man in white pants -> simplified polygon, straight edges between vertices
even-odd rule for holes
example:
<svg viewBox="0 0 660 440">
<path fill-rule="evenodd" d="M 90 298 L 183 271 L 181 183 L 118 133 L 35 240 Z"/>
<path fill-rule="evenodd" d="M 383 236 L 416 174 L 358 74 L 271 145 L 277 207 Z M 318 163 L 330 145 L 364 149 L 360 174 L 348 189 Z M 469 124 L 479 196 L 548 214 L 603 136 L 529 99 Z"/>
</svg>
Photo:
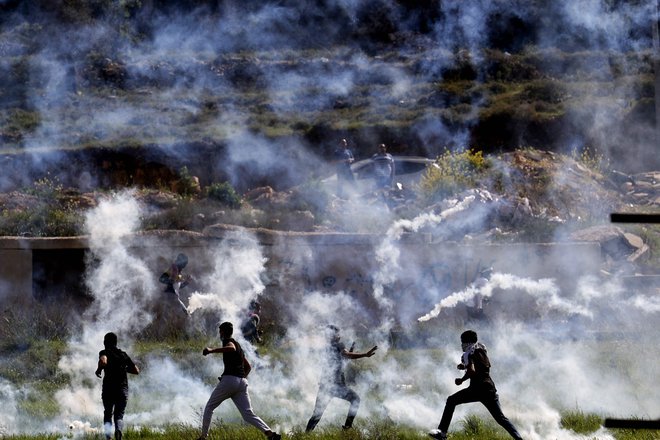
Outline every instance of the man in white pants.
<svg viewBox="0 0 660 440">
<path fill-rule="evenodd" d="M 224 322 L 219 327 L 219 331 L 222 342 L 222 347 L 216 348 L 204 348 L 202 352 L 204 356 L 213 353 L 223 353 L 224 370 L 218 384 L 212 393 L 204 409 L 202 425 L 202 433 L 198 440 L 205 440 L 208 434 L 214 410 L 227 398 L 231 398 L 245 421 L 259 429 L 271 440 L 281 440 L 281 435 L 272 431 L 268 425 L 253 412 L 248 391 L 247 375 L 244 366 L 244 355 L 241 346 L 232 338 L 233 326 L 231 322 Z"/>
</svg>

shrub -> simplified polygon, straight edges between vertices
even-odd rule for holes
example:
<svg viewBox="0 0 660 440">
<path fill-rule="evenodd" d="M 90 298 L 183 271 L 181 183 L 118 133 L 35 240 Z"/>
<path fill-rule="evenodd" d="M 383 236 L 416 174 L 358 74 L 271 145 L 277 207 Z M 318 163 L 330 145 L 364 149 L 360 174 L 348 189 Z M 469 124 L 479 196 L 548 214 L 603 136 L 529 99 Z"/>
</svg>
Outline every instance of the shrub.
<svg viewBox="0 0 660 440">
<path fill-rule="evenodd" d="M 35 197 L 30 206 L 14 209 L 4 209 L 0 215 L 0 235 L 13 236 L 58 237 L 79 235 L 83 229 L 84 220 L 76 202 L 64 197 L 62 185 L 55 180 L 46 177 L 34 182 L 33 187 L 26 189 L 26 193 Z"/>
<path fill-rule="evenodd" d="M 443 198 L 471 187 L 476 186 L 480 177 L 486 169 L 491 168 L 491 163 L 488 159 L 484 158 L 482 152 L 470 149 L 460 152 L 454 152 L 447 150 L 440 156 L 436 160 L 433 166 L 429 167 L 423 176 L 420 182 L 420 189 L 424 197 L 430 201 Z"/>
<path fill-rule="evenodd" d="M 214 183 L 206 188 L 206 196 L 210 199 L 216 200 L 233 209 L 238 209 L 241 207 L 242 201 L 240 197 L 231 184 L 227 182 L 221 183 Z"/>
<path fill-rule="evenodd" d="M 599 152 L 597 148 L 592 148 L 588 146 L 584 146 L 582 149 L 574 148 L 571 152 L 570 157 L 577 162 L 578 162 L 590 170 L 600 173 L 610 168 L 610 164 L 609 159 L 603 154 Z"/>
<path fill-rule="evenodd" d="M 187 167 L 183 166 L 179 171 L 179 178 L 176 184 L 176 191 L 180 194 L 184 196 L 193 196 L 199 194 L 200 190 L 199 181 L 195 176 L 191 175 Z"/>
<path fill-rule="evenodd" d="M 524 96 L 527 101 L 542 101 L 548 103 L 552 103 L 556 104 L 562 102 L 567 96 L 566 88 L 564 84 L 555 80 L 547 80 L 538 80 L 532 81 L 526 84 L 524 90 Z"/>
<path fill-rule="evenodd" d="M 292 193 L 290 205 L 291 209 L 300 211 L 309 210 L 316 216 L 320 216 L 324 214 L 330 200 L 330 196 L 326 188 L 321 183 L 319 180 L 310 180 L 299 186 L 296 191 Z"/>
</svg>

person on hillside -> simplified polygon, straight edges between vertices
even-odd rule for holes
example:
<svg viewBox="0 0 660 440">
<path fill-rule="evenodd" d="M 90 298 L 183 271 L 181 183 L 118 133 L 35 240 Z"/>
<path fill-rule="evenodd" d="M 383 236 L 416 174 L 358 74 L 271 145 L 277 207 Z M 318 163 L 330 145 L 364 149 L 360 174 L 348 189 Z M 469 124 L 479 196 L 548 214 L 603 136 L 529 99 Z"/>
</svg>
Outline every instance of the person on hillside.
<svg viewBox="0 0 660 440">
<path fill-rule="evenodd" d="M 455 379 L 455 384 L 459 386 L 467 380 L 471 380 L 469 386 L 448 397 L 438 429 L 429 432 L 429 436 L 435 439 L 446 440 L 449 426 L 456 406 L 467 403 L 476 402 L 481 402 L 491 414 L 497 423 L 505 429 L 511 437 L 517 440 L 522 440 L 522 438 L 512 423 L 506 418 L 501 409 L 498 394 L 494 383 L 489 374 L 491 365 L 487 353 L 486 347 L 478 341 L 477 333 L 471 329 L 461 333 L 461 345 L 463 354 L 457 368 L 465 371 L 464 377 Z"/>
<path fill-rule="evenodd" d="M 350 405 L 346 421 L 342 427 L 345 429 L 351 428 L 360 404 L 360 399 L 356 392 L 347 386 L 343 366 L 344 359 L 353 360 L 373 356 L 377 350 L 377 346 L 372 347 L 369 351 L 362 353 L 355 352 L 347 350 L 345 346 L 340 339 L 339 329 L 333 325 L 326 326 L 326 335 L 328 338 L 328 344 L 326 348 L 327 363 L 326 368 L 322 375 L 313 413 L 306 426 L 306 432 L 312 431 L 319 422 L 330 400 L 334 397 L 348 401 Z"/>
<path fill-rule="evenodd" d="M 348 141 L 345 139 L 341 139 L 338 147 L 334 152 L 334 162 L 336 166 L 337 182 L 337 196 L 343 198 L 346 196 L 345 188 L 352 186 L 355 180 L 353 173 L 351 169 L 351 165 L 354 161 L 354 157 L 352 152 L 349 148 Z"/>
<path fill-rule="evenodd" d="M 379 144 L 378 148 L 378 152 L 371 157 L 374 164 L 374 171 L 373 169 L 375 184 L 377 189 L 387 189 L 391 188 L 394 181 L 395 171 L 395 163 L 393 157 L 387 152 L 387 148 L 385 144 Z"/>
<path fill-rule="evenodd" d="M 180 290 L 188 285 L 192 279 L 190 275 L 182 273 L 188 262 L 188 258 L 184 253 L 179 253 L 169 269 L 160 276 L 159 281 L 166 285 L 164 292 L 173 295 L 183 312 L 188 316 L 188 309 L 182 301 L 180 297 Z"/>
<path fill-rule="evenodd" d="M 260 418 L 256 416 L 252 408 L 248 388 L 247 376 L 251 370 L 245 358 L 243 350 L 238 342 L 232 338 L 234 325 L 230 322 L 223 322 L 219 327 L 219 332 L 223 347 L 213 348 L 206 347 L 202 351 L 203 356 L 216 353 L 223 353 L 224 370 L 204 409 L 203 413 L 201 434 L 199 440 L 206 439 L 209 431 L 214 410 L 226 399 L 231 398 L 244 420 L 262 431 L 269 440 L 281 440 L 281 435 L 275 432 Z"/>
<path fill-rule="evenodd" d="M 118 339 L 115 333 L 109 332 L 104 337 L 104 349 L 99 352 L 99 357 L 95 375 L 99 378 L 103 377 L 102 390 L 102 401 L 104 409 L 103 419 L 105 436 L 108 440 L 112 438 L 113 418 L 115 427 L 114 434 L 115 440 L 122 440 L 123 419 L 128 399 L 128 384 L 127 373 L 138 375 L 140 370 L 126 353 L 117 347 Z"/>
</svg>

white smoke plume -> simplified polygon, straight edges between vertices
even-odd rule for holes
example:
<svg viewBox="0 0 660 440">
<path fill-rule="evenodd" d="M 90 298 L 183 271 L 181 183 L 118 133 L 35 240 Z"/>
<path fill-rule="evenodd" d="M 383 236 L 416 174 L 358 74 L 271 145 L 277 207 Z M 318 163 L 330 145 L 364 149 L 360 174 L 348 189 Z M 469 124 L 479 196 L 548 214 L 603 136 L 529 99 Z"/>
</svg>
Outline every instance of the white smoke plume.
<svg viewBox="0 0 660 440">
<path fill-rule="evenodd" d="M 361 352 L 378 343 L 377 356 L 364 361 L 355 388 L 363 399 L 357 422 L 385 416 L 423 431 L 436 426 L 447 396 L 459 389 L 452 384 L 460 354 L 459 334 L 467 325 L 475 327 L 488 349 L 504 411 L 528 440 L 614 438 L 605 429 L 583 437 L 559 426 L 562 411 L 574 408 L 599 414 L 658 418 L 660 407 L 654 391 L 658 374 L 660 306 L 656 297 L 631 293 L 623 286 L 587 276 L 576 281 L 575 291 L 560 291 L 555 281 L 496 273 L 483 293 L 496 304 L 501 297 L 507 319 L 488 322 L 447 322 L 439 319 L 473 298 L 475 291 L 470 287 L 449 294 L 422 320 L 434 335 L 428 339 L 442 356 L 425 349 L 412 350 L 417 340 L 396 347 L 389 338 L 410 298 L 392 298 L 387 288 L 405 273 L 413 279 L 420 271 L 400 259 L 399 243 L 405 232 L 418 232 L 431 225 L 441 230 L 447 214 L 464 209 L 459 201 L 447 211 L 393 223 L 377 250 L 372 297 L 384 313 L 379 326 L 373 329 L 360 318 L 368 313 L 349 292 L 284 292 L 302 299 L 286 306 L 295 311 L 279 348 L 287 363 L 265 357 L 257 358 L 252 346 L 245 344 L 258 367 L 249 379 L 255 411 L 285 431 L 302 427 L 312 411 L 322 359 L 323 327 L 330 323 L 339 326 L 346 345 L 355 340 Z M 213 15 L 202 9 L 171 17 L 155 17 L 152 36 L 132 43 L 120 43 L 102 54 L 126 69 L 126 77 L 171 84 L 171 88 L 132 100 L 110 89 L 107 94 L 87 95 L 76 83 L 70 53 L 91 54 L 115 38 L 110 28 L 100 26 L 54 33 L 46 46 L 27 65 L 32 85 L 22 98 L 40 113 L 39 125 L 20 145 L 28 150 L 43 153 L 44 145 L 63 146 L 72 138 L 80 141 L 134 138 L 148 143 L 163 138 L 162 154 L 176 158 L 186 151 L 171 151 L 171 144 L 186 144 L 195 133 L 180 128 L 184 120 L 203 117 L 210 98 L 232 96 L 236 79 L 263 83 L 275 116 L 285 119 L 294 110 L 318 111 L 362 93 L 362 85 L 376 77 L 385 87 L 372 91 L 371 102 L 384 102 L 394 94 L 397 105 L 413 105 L 406 100 L 419 79 L 436 81 L 447 68 L 454 67 L 457 54 L 469 56 L 480 79 L 486 67 L 480 64 L 492 17 L 525 17 L 539 1 L 442 1 L 445 9 L 427 36 L 432 42 L 413 48 L 424 56 L 409 71 L 405 52 L 391 57 L 375 56 L 358 46 L 342 48 L 336 61 L 319 49 L 317 59 L 292 69 L 284 56 L 269 64 L 269 49 L 342 34 L 342 22 L 319 33 L 313 25 L 301 29 L 299 5 L 256 5 L 245 9 L 227 6 Z M 85 281 L 95 301 L 83 317 L 82 331 L 73 338 L 57 367 L 71 377 L 71 385 L 55 396 L 63 412 L 48 428 L 79 431 L 96 430 L 101 421 L 100 382 L 93 375 L 105 332 L 118 332 L 120 347 L 132 354 L 133 335 L 156 320 L 147 307 L 160 289 L 137 240 L 130 238 L 140 225 L 141 208 L 129 192 L 112 196 L 87 214 L 90 254 Z M 571 50 L 594 49 L 617 52 L 646 49 L 649 2 L 588 2 L 547 2 L 543 20 L 530 38 L 546 49 L 568 44 Z M 162 352 L 138 360 L 143 373 L 131 379 L 127 424 L 156 426 L 173 422 L 197 425 L 199 413 L 212 389 L 208 382 L 222 371 L 220 357 L 199 358 L 204 377 L 197 376 L 164 347 Z M 249 234 L 237 233 L 207 253 L 212 268 L 186 303 L 194 326 L 204 313 L 237 323 L 250 300 L 268 292 L 262 280 L 266 263 L 263 249 Z M 298 163 L 311 170 L 326 166 L 299 141 L 275 141 L 247 130 L 254 115 L 240 113 L 230 101 L 209 117 L 212 135 L 229 133 L 227 156 L 212 165 L 227 170 L 235 184 L 242 167 L 261 174 L 299 175 Z M 451 145 L 467 145 L 470 127 L 450 127 L 430 113 L 416 122 L 421 141 L 430 154 L 437 153 L 439 139 Z M 607 129 L 612 119 L 610 104 L 594 102 L 587 114 L 575 119 L 594 139 L 627 145 L 627 140 Z M 17 402 L 22 390 L 2 379 L 0 435 L 23 431 L 25 426 Z M 361 1 L 328 1 L 348 24 L 357 20 Z M 250 71 L 231 73 L 222 60 L 244 50 L 249 53 Z M 339 426 L 347 407 L 337 399 L 330 404 L 320 426 Z M 452 429 L 468 414 L 488 415 L 478 404 L 458 407 Z M 0 57 L 2 73 L 12 70 L 11 58 L 25 53 L 11 44 L 0 44 L 12 56 Z M 215 415 L 231 422 L 240 419 L 226 402 Z M 382 1 L 388 20 L 398 22 L 393 1 Z M 529 301 L 522 306 L 509 298 L 510 289 Z M 359 221 L 369 206 L 345 221 Z M 539 312 L 527 321 L 516 312 Z M 482 101 L 475 99 L 469 111 L 478 112 Z M 219 342 L 213 326 L 208 345 Z M 365 113 L 378 116 L 379 107 L 368 107 Z M 50 159 L 35 155 L 45 168 Z M 166 113 L 154 103 L 168 102 Z M 607 73 L 606 84 L 619 87 Z M 555 24 L 569 23 L 558 33 Z"/>
<path fill-rule="evenodd" d="M 557 311 L 561 313 L 588 316 L 592 315 L 588 308 L 581 304 L 572 303 L 561 296 L 559 289 L 551 279 L 534 280 L 522 278 L 509 274 L 494 273 L 490 281 L 480 288 L 470 285 L 465 290 L 451 294 L 439 303 L 427 314 L 417 319 L 422 323 L 438 316 L 443 309 L 455 307 L 457 304 L 470 302 L 479 294 L 486 298 L 490 298 L 493 294 L 493 289 L 519 289 L 533 297 L 537 305 L 546 311 Z"/>
<path fill-rule="evenodd" d="M 404 232 L 409 232 L 413 233 L 418 231 L 422 228 L 431 225 L 438 225 L 446 218 L 463 210 L 474 200 L 474 196 L 469 196 L 460 201 L 452 200 L 449 204 L 450 206 L 438 214 L 430 213 L 426 213 L 418 216 L 411 220 L 400 220 L 393 223 L 386 233 L 386 237 L 377 248 L 376 253 L 376 259 L 379 265 L 379 269 L 374 276 L 374 296 L 381 304 L 386 309 L 391 309 L 392 305 L 391 301 L 383 295 L 385 286 L 395 281 L 400 268 L 399 257 L 399 253 L 396 242 L 399 240 Z"/>
<path fill-rule="evenodd" d="M 634 414 L 653 417 L 660 411 L 656 399 L 644 390 L 653 389 L 653 366 L 633 361 L 641 352 L 650 359 L 658 358 L 658 348 L 634 336 L 643 332 L 651 341 L 657 338 L 658 319 L 657 302 L 641 294 L 631 294 L 619 284 L 587 276 L 578 281 L 574 292 L 561 292 L 551 279 L 534 280 L 496 272 L 483 292 L 495 304 L 502 304 L 506 318 L 454 324 L 431 318 L 424 324 L 435 325 L 431 348 L 410 349 L 390 342 L 386 324 L 373 328 L 361 322 L 371 311 L 363 308 L 358 299 L 347 292 L 291 292 L 291 298 L 299 298 L 285 305 L 295 312 L 286 324 L 286 336 L 276 345 L 286 361 L 258 355 L 250 344 L 244 344 L 256 367 L 249 379 L 254 409 L 276 429 L 286 432 L 302 427 L 312 412 L 322 365 L 326 324 L 336 324 L 347 347 L 356 342 L 357 352 L 380 346 L 375 357 L 348 363 L 357 378 L 354 387 L 362 399 L 357 422 L 375 418 L 387 418 L 423 431 L 437 426 L 446 397 L 458 389 L 453 383 L 461 353 L 458 337 L 467 325 L 475 328 L 487 346 L 504 411 L 526 438 L 542 440 L 548 438 L 577 439 L 584 437 L 560 427 L 561 413 L 576 407 L 583 412 L 626 417 Z M 70 376 L 72 385 L 56 394 L 62 417 L 48 425 L 52 431 L 67 431 L 72 424 L 74 432 L 101 429 L 100 381 L 92 376 L 105 331 L 117 331 L 121 348 L 132 354 L 132 335 L 149 324 L 151 316 L 140 311 L 159 288 L 153 285 L 155 276 L 132 246 L 131 233 L 140 218 L 140 207 L 128 192 L 109 199 L 88 214 L 92 257 L 88 271 L 88 282 L 96 301 L 83 317 L 83 330 L 71 342 L 58 368 Z M 136 360 L 143 370 L 139 376 L 130 378 L 129 408 L 125 420 L 129 426 L 159 426 L 170 422 L 198 425 L 200 412 L 212 388 L 207 381 L 222 372 L 221 357 L 200 357 L 201 376 L 182 365 L 163 342 L 162 350 Z M 218 243 L 209 253 L 212 263 L 203 283 L 205 293 L 194 292 L 189 298 L 192 322 L 207 311 L 220 320 L 239 320 L 240 312 L 254 297 L 267 294 L 262 280 L 266 263 L 263 249 L 251 235 L 239 232 Z M 422 225 L 443 226 L 443 213 L 394 226 L 382 244 L 394 252 L 404 230 L 419 231 Z M 0 420 L 8 432 L 20 431 L 18 406 L 10 404 L 19 391 L 7 383 L 2 387 L 3 399 L 8 404 Z M 515 303 L 496 301 L 509 290 L 515 290 L 541 312 L 529 322 L 516 313 Z M 318 427 L 340 425 L 348 409 L 344 401 L 332 400 Z M 383 321 L 392 326 L 398 318 L 390 306 L 397 306 L 385 288 L 373 297 L 385 305 Z M 471 301 L 469 288 L 439 301 L 443 311 L 450 312 L 461 302 Z M 452 429 L 456 429 L 467 414 L 489 415 L 476 403 L 457 408 Z M 216 410 L 216 417 L 238 423 L 239 417 L 228 402 Z M 398 272 L 404 262 L 383 258 L 380 269 Z M 209 336 L 208 345 L 219 344 L 215 326 Z M 591 435 L 608 439 L 614 436 L 603 430 Z M 193 352 L 203 347 L 189 347 Z"/>
<path fill-rule="evenodd" d="M 3 410 L 0 416 L 0 435 L 7 436 L 19 429 L 19 414 L 16 397 L 19 392 L 13 385 L 12 383 L 0 377 L 0 398 L 3 403 Z"/>
<path fill-rule="evenodd" d="M 193 293 L 189 300 L 188 310 L 191 314 L 200 309 L 215 311 L 222 311 L 227 315 L 227 320 L 235 321 L 241 319 L 240 312 L 248 307 L 250 302 L 263 292 L 265 288 L 262 279 L 265 269 L 266 260 L 256 240 L 244 232 L 227 236 L 211 256 L 214 266 L 208 282 L 212 293 Z"/>
</svg>

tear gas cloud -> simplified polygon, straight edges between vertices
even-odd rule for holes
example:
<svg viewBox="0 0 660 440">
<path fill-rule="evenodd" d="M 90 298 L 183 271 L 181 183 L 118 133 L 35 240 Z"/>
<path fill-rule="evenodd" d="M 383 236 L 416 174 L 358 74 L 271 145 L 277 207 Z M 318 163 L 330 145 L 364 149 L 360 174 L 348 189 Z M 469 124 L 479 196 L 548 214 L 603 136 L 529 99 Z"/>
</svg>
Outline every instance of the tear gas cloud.
<svg viewBox="0 0 660 440">
<path fill-rule="evenodd" d="M 509 313 L 488 322 L 473 323 L 488 350 L 504 411 L 528 440 L 583 438 L 560 427 L 561 411 L 574 408 L 605 415 L 658 418 L 660 406 L 652 393 L 658 373 L 660 314 L 659 300 L 589 276 L 576 280 L 574 291 L 563 291 L 553 279 L 537 279 L 496 272 L 482 294 Z M 299 300 L 277 302 L 291 317 L 281 348 L 291 357 L 287 368 L 267 357 L 257 358 L 248 342 L 243 344 L 260 367 L 249 377 L 254 410 L 280 431 L 303 426 L 314 406 L 326 323 L 339 326 L 343 342 L 358 341 L 358 352 L 378 344 L 377 355 L 367 360 L 355 388 L 363 399 L 357 420 L 383 416 L 425 431 L 437 425 L 446 397 L 457 390 L 453 383 L 460 354 L 459 334 L 465 328 L 443 322 L 444 316 L 474 300 L 474 287 L 449 293 L 430 288 L 418 302 L 395 304 L 386 288 L 406 271 L 410 278 L 422 275 L 399 257 L 399 241 L 404 232 L 417 232 L 430 227 L 442 232 L 450 214 L 461 213 L 468 199 L 449 202 L 441 211 L 391 225 L 377 249 L 372 296 L 383 314 L 377 327 L 363 326 L 361 317 L 371 314 L 350 292 L 286 292 Z M 178 117 L 200 114 L 208 87 L 217 91 L 236 87 L 213 68 L 218 56 L 242 49 L 260 50 L 313 38 L 297 20 L 296 8 L 267 6 L 244 9 L 225 7 L 217 16 L 200 10 L 178 17 L 158 17 L 151 38 L 130 47 L 118 44 L 113 55 L 125 65 L 127 76 L 172 81 L 172 87 L 161 96 L 151 96 L 140 102 L 97 96 L 69 96 L 74 89 L 65 72 L 74 66 L 65 53 L 88 53 L 107 40 L 110 30 L 99 27 L 66 32 L 66 41 L 52 38 L 39 61 L 33 61 L 35 89 L 47 91 L 26 96 L 41 111 L 43 123 L 25 143 L 28 148 L 57 145 L 62 136 L 90 137 L 134 131 L 147 138 L 165 126 L 177 126 Z M 156 318 L 148 307 L 161 293 L 147 259 L 128 238 L 138 228 L 142 209 L 129 191 L 111 197 L 86 215 L 92 256 L 87 266 L 86 283 L 95 300 L 82 317 L 82 331 L 73 337 L 57 367 L 71 378 L 70 386 L 56 393 L 61 415 L 38 426 L 19 410 L 18 396 L 31 390 L 0 379 L 1 400 L 0 434 L 40 430 L 93 429 L 101 426 L 100 382 L 93 375 L 105 332 L 118 332 L 120 348 L 133 355 L 134 334 L 148 327 Z M 386 59 L 375 59 L 357 47 L 349 47 L 343 63 L 309 63 L 297 70 L 262 65 L 250 75 L 266 83 L 275 111 L 284 118 L 293 106 L 315 110 L 354 93 L 364 79 L 375 75 L 393 85 L 398 98 L 403 99 L 416 80 L 408 71 Z M 139 376 L 131 378 L 126 424 L 156 426 L 177 422 L 196 425 L 211 390 L 210 380 L 222 371 L 221 357 L 204 357 L 200 375 L 177 362 L 177 358 L 161 353 L 137 360 L 143 368 Z M 257 240 L 242 231 L 208 252 L 211 269 L 199 283 L 205 287 L 191 294 L 187 302 L 191 325 L 207 329 L 201 322 L 204 313 L 236 324 L 250 300 L 270 293 L 264 284 L 267 259 Z M 534 38 L 549 48 L 572 35 L 555 33 L 552 22 L 570 21 L 585 31 L 587 47 L 618 51 L 646 49 L 649 40 L 631 37 L 631 27 L 645 28 L 649 14 L 646 4 L 622 4 L 607 10 L 603 2 L 591 0 L 576 10 L 570 2 L 553 2 Z M 487 14 L 524 15 L 531 7 L 527 1 L 467 2 L 443 2 L 448 13 L 433 24 L 432 42 L 425 50 L 418 74 L 433 77 L 453 61 L 448 55 L 457 47 L 467 47 L 477 56 L 487 34 Z M 299 157 L 313 169 L 324 165 L 301 143 L 293 142 L 284 158 L 269 140 L 243 130 L 251 115 L 240 114 L 230 103 L 212 122 L 233 130 L 223 168 L 236 170 L 247 165 L 262 173 L 275 168 L 283 173 L 299 173 L 286 157 Z M 440 360 L 424 350 L 407 350 L 404 360 L 392 354 L 391 331 L 398 326 L 413 326 L 417 318 L 433 327 L 432 345 L 450 355 Z M 439 137 L 464 146 L 469 132 L 467 126 L 457 132 L 431 118 L 419 122 L 420 137 L 431 154 Z M 62 115 L 47 104 L 74 98 L 80 105 L 76 131 L 63 133 Z M 630 351 L 599 341 L 599 334 L 639 334 Z M 320 425 L 339 424 L 347 408 L 336 400 L 330 404 Z M 349 23 L 357 18 L 360 1 L 335 1 L 333 5 Z M 521 297 L 541 312 L 531 321 L 517 319 Z M 233 422 L 240 419 L 228 402 L 216 410 L 216 416 Z M 473 413 L 486 414 L 477 404 L 458 407 L 454 421 Z M 582 121 L 596 128 L 607 125 L 608 112 L 597 108 L 595 119 Z M 289 89 L 316 87 L 321 90 L 316 96 L 286 95 Z M 165 113 L 149 103 L 167 100 L 177 112 Z M 368 216 L 373 206 L 355 210 L 348 222 Z M 185 144 L 188 134 L 168 128 L 170 135 Z M 477 211 L 472 221 L 485 221 L 488 212 Z M 208 345 L 219 343 L 213 326 Z M 603 439 L 614 438 L 604 431 L 593 434 Z M 506 295 L 505 290 L 516 290 L 516 300 Z"/>
<path fill-rule="evenodd" d="M 495 272 L 481 294 L 495 302 L 508 289 L 516 289 L 521 295 L 500 307 L 508 313 L 502 319 L 494 314 L 490 322 L 475 322 L 481 341 L 487 345 L 505 414 L 514 420 L 524 437 L 537 440 L 548 438 L 575 439 L 582 437 L 560 427 L 561 412 L 575 408 L 604 415 L 657 417 L 660 407 L 649 389 L 654 389 L 654 363 L 644 361 L 658 358 L 658 347 L 650 342 L 624 349 L 589 335 L 612 331 L 644 335 L 647 342 L 656 340 L 659 321 L 657 300 L 630 293 L 615 283 L 604 283 L 593 276 L 580 279 L 574 292 L 561 292 L 552 280 L 533 280 Z M 257 357 L 252 346 L 236 334 L 258 367 L 249 379 L 255 411 L 283 432 L 304 425 L 313 408 L 326 337 L 324 330 L 327 323 L 339 326 L 344 344 L 357 341 L 357 352 L 378 344 L 377 356 L 366 360 L 354 388 L 363 398 L 358 418 L 388 418 L 424 430 L 435 427 L 446 397 L 457 390 L 453 383 L 461 353 L 458 337 L 463 328 L 433 317 L 433 309 L 423 319 L 435 324 L 431 344 L 449 355 L 440 360 L 428 350 L 404 350 L 405 357 L 393 355 L 390 330 L 402 320 L 382 287 L 391 279 L 374 273 L 374 298 L 384 302 L 382 324 L 372 328 L 361 324 L 372 311 L 349 292 L 290 292 L 277 301 L 280 307 L 289 308 L 286 337 L 279 343 L 290 358 L 285 366 L 266 356 Z M 140 207 L 129 192 L 111 197 L 87 215 L 94 264 L 88 266 L 87 281 L 95 300 L 82 318 L 82 331 L 72 339 L 57 367 L 71 377 L 70 385 L 55 395 L 62 414 L 44 425 L 27 424 L 17 404 L 17 396 L 28 391 L 3 380 L 0 385 L 3 401 L 2 429 L 10 433 L 42 429 L 81 432 L 101 428 L 100 382 L 93 375 L 105 332 L 117 331 L 121 348 L 132 354 L 133 335 L 148 326 L 153 317 L 143 310 L 160 294 L 147 265 L 127 238 L 140 216 Z M 210 380 L 223 369 L 220 357 L 205 357 L 200 370 L 194 372 L 163 351 L 136 359 L 143 369 L 139 376 L 129 378 L 131 390 L 125 422 L 130 426 L 157 426 L 175 422 L 196 425 L 211 390 Z M 204 292 L 194 292 L 189 299 L 190 325 L 204 327 L 200 320 L 205 311 L 220 320 L 240 321 L 240 313 L 253 298 L 269 294 L 262 281 L 267 261 L 258 241 L 243 231 L 222 241 L 208 253 L 212 268 L 202 281 Z M 449 311 L 471 301 L 472 289 L 442 297 L 436 308 Z M 543 313 L 530 322 L 516 318 L 516 306 L 525 295 Z M 340 423 L 347 409 L 340 401 L 331 402 L 320 425 Z M 216 416 L 237 423 L 239 416 L 228 403 L 216 410 Z M 469 414 L 487 415 L 477 404 L 458 407 L 455 421 Z M 435 216 L 412 220 L 414 224 L 433 224 L 440 228 L 448 213 L 442 212 Z M 396 276 L 402 269 L 396 258 L 381 262 L 380 269 Z M 397 232 L 382 240 L 395 252 Z M 215 325 L 208 336 L 210 346 L 218 343 Z M 598 438 L 614 438 L 603 430 Z"/>
</svg>

